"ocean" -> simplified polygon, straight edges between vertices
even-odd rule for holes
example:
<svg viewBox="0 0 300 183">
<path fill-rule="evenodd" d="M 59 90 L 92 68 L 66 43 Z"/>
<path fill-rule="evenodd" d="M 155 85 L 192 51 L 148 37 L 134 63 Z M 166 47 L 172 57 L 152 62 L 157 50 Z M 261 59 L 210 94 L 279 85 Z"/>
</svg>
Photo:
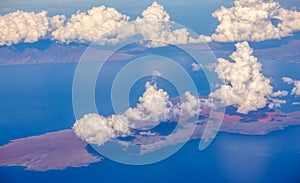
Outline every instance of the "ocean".
<svg viewBox="0 0 300 183">
<path fill-rule="evenodd" d="M 123 165 L 107 159 L 100 162 L 91 164 L 87 167 L 73 168 L 68 168 L 64 170 L 53 170 L 42 172 L 24 170 L 24 167 L 13 166 L 9 167 L 0 167 L 0 183 L 30 182 L 34 183 L 70 182 L 74 183 L 81 182 L 185 182 L 270 182 L 300 183 L 300 127 L 290 127 L 283 130 L 260 136 L 254 136 L 225 133 L 219 133 L 211 145 L 203 151 L 198 150 L 199 139 L 187 142 L 182 149 L 167 159 L 154 164 L 139 166 Z M 0 145 L 6 144 L 11 140 L 37 135 L 64 129 L 71 128 L 75 120 L 72 107 L 72 84 L 74 72 L 76 67 L 75 63 L 68 64 L 16 65 L 0 66 Z M 98 93 L 98 98 L 106 107 L 99 107 L 104 116 L 112 113 L 111 106 L 104 101 Z M 138 94 L 144 92 L 141 90 L 131 95 L 130 102 L 133 106 L 138 98 Z M 172 88 L 172 85 L 166 85 L 166 88 Z M 171 96 L 176 96 L 177 92 L 173 92 Z M 116 68 L 113 64 L 110 68 Z"/>
</svg>

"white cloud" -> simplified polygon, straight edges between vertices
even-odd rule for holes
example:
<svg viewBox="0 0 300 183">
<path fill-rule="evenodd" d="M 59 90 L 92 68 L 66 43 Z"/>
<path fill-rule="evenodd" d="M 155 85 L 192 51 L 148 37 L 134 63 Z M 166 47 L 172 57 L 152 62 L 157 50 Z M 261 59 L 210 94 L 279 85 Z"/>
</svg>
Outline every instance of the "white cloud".
<svg viewBox="0 0 300 183">
<path fill-rule="evenodd" d="M 97 41 L 101 44 L 113 43 L 117 43 L 122 40 L 135 35 L 142 35 L 145 40 L 152 40 L 149 46 L 155 47 L 164 46 L 167 44 L 178 44 L 197 43 L 202 42 L 199 40 L 212 41 L 229 42 L 246 40 L 253 41 L 261 41 L 269 39 L 279 39 L 282 37 L 291 35 L 295 31 L 300 31 L 300 13 L 295 10 L 288 10 L 281 7 L 280 4 L 272 0 L 267 1 L 261 0 L 235 0 L 235 7 L 228 8 L 222 7 L 213 13 L 213 16 L 218 19 L 220 23 L 217 27 L 214 34 L 210 36 L 205 36 L 201 35 L 200 38 L 192 38 L 187 29 L 183 28 L 174 28 L 170 21 L 170 16 L 161 5 L 155 2 L 142 12 L 142 16 L 133 21 L 129 22 L 130 17 L 119 12 L 116 9 L 103 6 L 94 7 L 86 12 L 78 12 L 70 17 L 64 25 L 66 17 L 63 15 L 59 15 L 52 17 L 47 17 L 47 12 L 43 11 L 39 13 L 17 11 L 0 17 L 0 45 L 10 45 L 22 42 L 34 42 L 51 35 L 53 39 L 64 43 L 77 42 L 90 42 Z"/>
<path fill-rule="evenodd" d="M 189 93 L 191 92 L 186 92 L 184 97 L 182 98 L 182 102 L 174 106 L 169 99 L 169 96 L 167 92 L 161 89 L 158 89 L 156 85 L 151 85 L 148 81 L 145 86 L 146 90 L 143 94 L 139 99 L 139 102 L 136 107 L 127 109 L 124 113 L 120 114 L 116 114 L 108 117 L 101 116 L 97 114 L 89 114 L 85 115 L 74 123 L 73 128 L 75 134 L 81 138 L 89 143 L 94 144 L 101 145 L 113 138 L 120 136 L 125 136 L 130 134 L 130 129 L 138 125 L 139 128 L 144 126 L 140 126 L 141 122 L 148 122 L 146 123 L 154 125 L 160 122 L 179 116 L 183 116 L 186 118 L 190 118 L 194 116 L 199 114 L 204 107 L 212 107 L 211 101 L 207 99 L 199 99 Z"/>
<path fill-rule="evenodd" d="M 291 93 L 289 94 L 293 95 L 300 96 L 300 82 L 299 80 L 295 80 L 291 78 L 287 77 L 283 77 L 282 79 L 285 83 L 289 84 L 293 84 L 294 86 L 292 89 Z"/>
<path fill-rule="evenodd" d="M 52 17 L 50 17 L 48 18 L 50 22 L 50 27 L 52 28 L 48 31 L 51 31 L 56 30 L 56 29 L 61 27 L 61 25 L 62 27 L 66 19 L 66 16 L 64 15 L 56 15 Z"/>
<path fill-rule="evenodd" d="M 185 28 L 172 30 L 171 27 L 169 14 L 163 9 L 165 8 L 156 2 L 153 2 L 151 6 L 147 7 L 142 13 L 142 17 L 137 17 L 137 19 L 129 22 L 130 17 L 119 12 L 116 9 L 103 6 L 93 8 L 85 12 L 77 12 L 76 14 L 72 15 L 65 25 L 52 32 L 53 39 L 57 40 L 64 43 L 77 42 L 91 42 L 96 41 L 100 44 L 105 44 L 109 43 L 113 44 L 135 35 L 141 35 L 146 40 L 150 40 L 149 47 L 153 47 L 166 46 L 168 43 L 173 44 L 185 44 L 192 41 L 197 42 L 193 39 Z"/>
<path fill-rule="evenodd" d="M 139 104 L 134 108 L 129 108 L 124 114 L 128 120 L 135 122 L 136 121 L 151 121 L 156 122 L 163 121 L 170 118 L 172 113 L 172 108 L 173 106 L 169 99 L 169 96 L 167 92 L 161 89 L 158 89 L 156 85 L 151 85 L 148 81 L 146 84 L 146 90 L 143 95 L 143 96 L 139 98 Z"/>
<path fill-rule="evenodd" d="M 192 68 L 192 71 L 197 71 L 201 70 L 201 66 L 202 67 L 210 71 L 214 71 L 216 67 L 216 63 L 206 64 L 201 64 L 193 63 L 191 64 Z"/>
<path fill-rule="evenodd" d="M 161 76 L 161 73 L 159 71 L 155 70 L 152 72 L 152 76 L 157 77 Z"/>
<path fill-rule="evenodd" d="M 280 97 L 287 96 L 289 94 L 288 91 L 284 90 L 279 90 L 279 91 L 272 93 L 272 97 Z"/>
<path fill-rule="evenodd" d="M 201 70 L 201 66 L 200 65 L 196 63 L 192 63 L 191 67 L 192 65 L 192 71 L 197 71 Z"/>
<path fill-rule="evenodd" d="M 136 34 L 141 34 L 145 40 L 151 40 L 151 47 L 155 47 L 164 46 L 168 44 L 186 44 L 191 42 L 193 43 L 199 41 L 192 38 L 186 28 L 181 28 L 172 30 L 172 26 L 169 21 L 170 21 L 170 17 L 168 13 L 164 9 L 164 7 L 159 4 L 155 1 L 147 9 L 142 12 L 142 18 L 138 17 L 134 22 L 137 31 Z"/>
<path fill-rule="evenodd" d="M 281 100 L 276 98 L 271 98 L 270 96 L 269 101 L 268 107 L 272 109 L 274 108 L 278 108 L 282 106 L 281 105 L 286 103 L 286 101 L 285 100 Z"/>
<path fill-rule="evenodd" d="M 191 94 L 190 92 L 186 92 L 182 102 L 181 105 L 179 104 L 175 107 L 174 112 L 175 115 L 179 115 L 179 117 L 181 113 L 183 117 L 184 116 L 192 117 L 196 115 L 199 115 L 200 109 L 200 100 L 196 97 L 192 95 Z"/>
<path fill-rule="evenodd" d="M 42 11 L 38 13 L 31 12 L 15 11 L 17 12 L 10 13 L 0 17 L 0 46 L 6 45 L 11 46 L 9 45 L 16 44 L 22 42 L 30 43 L 38 41 L 38 40 L 46 37 L 49 32 L 56 28 L 61 26 L 65 20 L 65 15 L 58 15 L 51 18 L 47 17 L 47 11 Z"/>
<path fill-rule="evenodd" d="M 209 95 L 216 98 L 221 99 L 228 105 L 233 105 L 237 106 L 239 113 L 248 113 L 249 111 L 253 111 L 266 106 L 268 102 L 268 99 L 272 94 L 273 87 L 270 84 L 270 80 L 262 74 L 262 66 L 260 62 L 252 55 L 253 51 L 247 42 L 243 42 L 235 44 L 237 50 L 233 53 L 231 55 L 232 62 L 221 58 L 218 59 L 218 64 L 215 70 L 217 72 L 218 76 L 224 83 L 221 87 L 214 92 Z"/>
<path fill-rule="evenodd" d="M 18 43 L 22 41 L 27 42 L 34 42 L 42 38 L 48 37 L 63 43 L 78 42 L 83 43 L 87 42 L 87 43 L 96 41 L 100 44 L 115 44 L 127 38 L 137 35 L 141 35 L 145 40 L 149 40 L 149 47 L 156 47 L 165 46 L 168 44 L 179 44 L 196 43 L 200 41 L 191 37 L 189 32 L 184 28 L 175 28 L 170 21 L 170 16 L 161 5 L 154 1 L 151 6 L 147 7 L 142 13 L 142 17 L 137 17 L 134 21 L 129 21 L 130 17 L 121 13 L 113 8 L 102 6 L 94 7 L 86 12 L 78 12 L 74 14 L 67 21 L 64 15 L 59 15 L 52 17 L 47 17 L 46 11 L 34 14 L 36 13 L 21 12 L 19 11 L 0 17 L 0 45 L 9 45 Z"/>
<path fill-rule="evenodd" d="M 288 84 L 292 84 L 294 81 L 294 80 L 288 77 L 284 77 L 282 78 L 283 82 L 284 82 Z"/>
<path fill-rule="evenodd" d="M 164 7 L 159 4 L 155 1 L 154 1 L 151 6 L 150 6 L 143 11 L 142 13 L 143 19 L 149 20 L 153 20 L 168 21 L 170 20 L 170 16 L 169 15 L 164 9 Z"/>
<path fill-rule="evenodd" d="M 300 81 L 296 80 L 294 82 L 294 87 L 291 92 L 291 94 L 293 94 L 299 96 L 300 96 Z"/>
<path fill-rule="evenodd" d="M 118 134 L 128 134 L 129 132 L 129 128 L 127 124 L 120 120 L 117 116 L 105 117 L 101 116 L 97 114 L 85 114 L 82 119 L 77 120 L 73 126 L 73 129 L 76 135 L 87 142 L 92 144 L 96 144 L 101 145 L 112 138 L 116 138 Z"/>
<path fill-rule="evenodd" d="M 83 117 L 75 122 L 73 129 L 77 136 L 78 136 L 89 143 L 101 145 L 107 141 L 120 135 L 126 135 L 130 133 L 129 126 L 133 127 L 134 123 L 143 121 L 158 122 L 162 121 L 170 117 L 172 107 L 172 103 L 169 101 L 169 97 L 167 93 L 161 89 L 157 89 L 156 85 L 150 85 L 150 83 L 146 83 L 146 90 L 142 97 L 139 98 L 139 104 L 134 108 L 129 108 L 122 114 L 113 115 L 108 117 L 104 117 L 97 114 L 88 114 Z"/>
<path fill-rule="evenodd" d="M 174 107 L 173 111 L 173 115 L 182 116 L 188 118 L 195 117 L 193 116 L 198 116 L 199 114 L 203 109 L 204 108 L 213 107 L 213 103 L 210 99 L 202 98 L 197 97 L 193 95 L 188 91 L 187 91 L 183 97 L 181 99 L 181 103 L 179 103 L 175 106 Z"/>
<path fill-rule="evenodd" d="M 104 6 L 100 6 L 98 7 L 94 7 L 86 12 L 78 12 L 75 14 L 73 14 L 66 24 L 65 26 L 59 28 L 52 33 L 53 38 L 62 42 L 68 43 L 71 42 L 90 42 L 98 40 L 101 43 L 105 43 L 109 42 L 114 38 L 110 38 L 114 33 L 115 29 L 119 27 L 129 21 L 129 17 L 120 13 L 114 8 L 107 8 Z"/>
<path fill-rule="evenodd" d="M 145 86 L 146 90 L 143 95 L 139 99 L 139 103 L 136 107 L 127 109 L 123 114 L 119 114 L 106 117 L 101 116 L 97 114 L 88 114 L 83 117 L 75 122 L 73 129 L 77 136 L 78 136 L 89 143 L 101 145 L 113 138 L 117 137 L 121 135 L 128 135 L 130 132 L 130 127 L 134 127 L 134 123 L 144 121 L 156 123 L 170 118 L 172 114 L 172 104 L 169 100 L 169 96 L 166 92 L 161 89 L 158 89 L 156 85 L 151 85 L 148 81 Z"/>
<path fill-rule="evenodd" d="M 210 36 L 199 36 L 203 39 L 207 41 L 227 42 L 244 41 L 262 41 L 272 39 L 279 39 L 283 37 L 292 35 L 293 32 L 300 30 L 300 12 L 293 10 L 289 10 L 282 8 L 280 4 L 273 0 L 234 0 L 234 6 L 229 8 L 223 7 L 216 11 L 211 15 L 216 18 L 217 18 L 220 23 L 217 27 L 214 33 Z"/>
</svg>

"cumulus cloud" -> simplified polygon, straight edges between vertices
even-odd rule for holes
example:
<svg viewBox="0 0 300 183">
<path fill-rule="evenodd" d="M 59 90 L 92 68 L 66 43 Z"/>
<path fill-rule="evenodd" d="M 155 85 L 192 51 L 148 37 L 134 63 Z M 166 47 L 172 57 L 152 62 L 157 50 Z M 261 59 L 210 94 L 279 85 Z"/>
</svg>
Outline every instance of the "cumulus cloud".
<svg viewBox="0 0 300 183">
<path fill-rule="evenodd" d="M 113 8 L 102 6 L 94 7 L 86 12 L 78 12 L 74 14 L 64 23 L 67 18 L 63 15 L 59 15 L 52 17 L 47 17 L 47 12 L 43 11 L 38 13 L 17 11 L 0 17 L 0 45 L 9 45 L 21 42 L 34 42 L 51 35 L 52 39 L 65 43 L 76 42 L 90 42 L 97 41 L 101 44 L 113 44 L 132 36 L 137 35 L 142 35 L 144 39 L 150 40 L 149 46 L 154 47 L 164 46 L 168 44 L 178 44 L 199 43 L 201 40 L 226 42 L 241 41 L 247 40 L 252 41 L 261 41 L 269 39 L 279 39 L 282 37 L 291 35 L 295 31 L 300 31 L 300 12 L 293 10 L 289 10 L 282 8 L 280 4 L 272 0 L 267 1 L 263 0 L 235 0 L 233 7 L 229 8 L 222 7 L 213 13 L 213 16 L 218 19 L 220 23 L 217 27 L 214 33 L 210 36 L 205 36 L 201 35 L 200 38 L 193 38 L 186 28 L 173 28 L 170 16 L 161 5 L 155 1 L 142 12 L 142 17 L 137 17 L 134 21 L 129 21 L 130 17 L 121 13 Z"/>
<path fill-rule="evenodd" d="M 295 80 L 291 78 L 287 77 L 283 77 L 282 79 L 285 83 L 289 84 L 293 84 L 294 86 L 292 89 L 290 94 L 293 95 L 300 96 L 300 82 L 299 80 Z"/>
<path fill-rule="evenodd" d="M 145 40 L 149 40 L 149 44 L 146 46 L 152 47 L 156 47 L 165 46 L 169 44 L 180 44 L 195 43 L 200 41 L 199 39 L 195 39 L 191 37 L 187 29 L 183 28 L 175 29 L 170 21 L 170 16 L 165 10 L 163 6 L 154 1 L 151 5 L 144 10 L 141 17 L 138 17 L 134 20 L 129 22 L 129 17 L 125 15 L 120 14 L 117 10 L 113 9 L 113 11 L 105 13 L 110 15 L 113 12 L 113 16 L 106 15 L 105 18 L 109 16 L 109 19 L 103 21 L 109 21 L 109 27 L 102 27 L 96 35 L 102 35 L 97 37 L 95 36 L 92 37 L 89 35 L 94 33 L 95 27 L 87 27 L 91 32 L 84 31 L 85 34 L 91 38 L 82 41 L 97 41 L 100 43 L 116 43 L 132 36 L 141 35 Z M 78 34 L 68 40 L 71 41 L 76 41 L 77 37 L 82 35 L 84 32 L 78 32 Z M 88 23 L 90 20 L 92 15 L 89 11 L 87 14 L 83 14 L 82 16 L 86 17 Z M 103 15 L 98 13 L 99 16 L 94 16 L 91 18 L 95 18 L 98 21 L 103 19 Z M 69 24 L 70 28 L 77 30 L 77 27 L 74 27 L 74 24 Z M 79 24 L 83 24 L 81 17 L 77 22 Z M 66 42 L 66 40 L 62 39 L 57 39 L 63 42 Z M 115 18 L 113 23 L 111 18 Z M 101 8 L 105 8 L 103 5 Z M 62 35 L 61 33 L 58 35 Z"/>
<path fill-rule="evenodd" d="M 17 12 L 10 13 L 0 17 L 0 46 L 6 45 L 8 46 L 22 42 L 30 43 L 35 42 L 42 38 L 45 38 L 49 32 L 61 26 L 66 18 L 64 15 L 57 15 L 53 17 L 47 17 L 47 11 L 42 11 L 38 13 L 31 12 L 15 11 Z"/>
<path fill-rule="evenodd" d="M 270 80 L 263 75 L 262 70 L 262 66 L 260 62 L 252 55 L 253 51 L 247 42 L 235 43 L 236 51 L 230 55 L 232 62 L 222 58 L 218 58 L 218 64 L 215 70 L 219 77 L 223 82 L 220 88 L 209 95 L 216 98 L 221 99 L 228 105 L 233 105 L 237 106 L 239 113 L 248 113 L 249 111 L 253 111 L 266 106 L 268 102 L 268 97 L 272 95 L 273 88 L 270 84 Z"/>
<path fill-rule="evenodd" d="M 65 15 L 59 15 L 52 17 L 47 17 L 47 12 L 43 11 L 39 13 L 35 13 L 21 12 L 19 11 L 0 17 L 0 45 L 9 45 L 21 42 L 34 42 L 47 36 L 52 39 L 63 43 L 78 42 L 82 43 L 95 41 L 101 44 L 114 44 L 136 35 L 141 35 L 145 40 L 149 40 L 148 47 L 154 47 L 165 46 L 169 44 L 180 44 L 195 43 L 200 41 L 200 39 L 191 37 L 187 29 L 183 28 L 174 28 L 170 20 L 170 16 L 161 5 L 156 2 L 154 2 L 142 12 L 142 17 L 137 17 L 134 21 L 129 21 L 130 17 L 121 13 L 113 8 L 102 6 L 94 7 L 86 12 L 78 12 L 74 14 L 67 21 Z"/>
<path fill-rule="evenodd" d="M 207 98 L 200 98 L 193 95 L 188 91 L 186 91 L 184 96 L 181 98 L 181 102 L 174 106 L 173 111 L 173 115 L 174 115 L 190 118 L 196 116 L 198 116 L 201 111 L 205 108 L 210 108 L 214 106 L 212 100 Z"/>
<path fill-rule="evenodd" d="M 164 46 L 168 44 L 186 44 L 191 42 L 195 42 L 199 41 L 192 38 L 186 28 L 181 28 L 172 30 L 172 26 L 169 21 L 170 21 L 170 17 L 168 13 L 164 9 L 164 7 L 159 4 L 155 1 L 146 9 L 142 13 L 142 18 L 138 17 L 134 22 L 137 31 L 136 33 L 142 35 L 145 40 L 151 40 L 151 46 L 153 47 Z"/>
<path fill-rule="evenodd" d="M 155 1 L 154 1 L 151 6 L 147 7 L 142 13 L 143 19 L 151 20 L 155 20 L 168 21 L 170 20 L 170 16 L 169 15 L 164 9 L 164 7 L 159 4 Z"/>
<path fill-rule="evenodd" d="M 109 41 L 109 37 L 113 34 L 116 28 L 120 26 L 129 21 L 129 17 L 120 13 L 114 8 L 106 8 L 104 5 L 99 7 L 94 7 L 86 12 L 78 12 L 75 14 L 73 14 L 66 24 L 66 25 L 59 28 L 52 33 L 53 38 L 62 42 L 68 43 L 73 41 L 76 42 L 91 42 L 97 40 L 101 43 L 105 43 Z"/>
<path fill-rule="evenodd" d="M 174 107 L 170 100 L 167 92 L 161 89 L 158 89 L 156 85 L 151 85 L 148 81 L 145 86 L 146 90 L 143 94 L 139 99 L 139 103 L 135 107 L 127 109 L 124 113 L 120 114 L 115 114 L 107 117 L 101 116 L 97 114 L 87 114 L 85 115 L 74 123 L 73 128 L 75 134 L 81 138 L 89 143 L 94 144 L 101 145 L 113 138 L 129 135 L 131 133 L 131 129 L 135 127 L 136 124 L 144 124 L 140 122 L 147 122 L 147 124 L 156 124 L 160 122 L 168 120 L 178 116 L 183 116 L 186 118 L 190 118 L 194 116 L 199 114 L 204 107 L 210 107 L 212 106 L 211 102 L 207 99 L 200 99 L 189 92 L 186 92 L 182 99 L 181 103 L 177 103 Z"/>
<path fill-rule="evenodd" d="M 185 97 L 184 95 L 183 100 L 180 106 L 180 104 L 179 104 L 175 107 L 174 112 L 175 115 L 180 115 L 181 113 L 183 117 L 184 116 L 192 117 L 196 115 L 199 115 L 200 109 L 200 100 L 196 97 L 190 94 L 192 93 L 189 92 L 185 92 Z"/>
<path fill-rule="evenodd" d="M 143 122 L 141 121 L 154 122 L 152 123 L 163 121 L 170 118 L 172 108 L 172 104 L 169 100 L 169 96 L 166 92 L 161 89 L 158 89 L 156 85 L 151 85 L 148 81 L 146 84 L 146 90 L 143 95 L 139 98 L 139 102 L 136 107 L 127 109 L 123 114 L 118 114 L 107 117 L 104 117 L 97 114 L 88 114 L 83 117 L 75 122 L 73 129 L 77 136 L 78 136 L 89 143 L 101 145 L 113 138 L 124 135 L 128 135 L 130 132 L 130 127 L 134 127 L 135 122 Z"/>
<path fill-rule="evenodd" d="M 85 114 L 82 119 L 77 120 L 73 126 L 73 129 L 76 135 L 87 142 L 92 144 L 96 144 L 101 145 L 103 144 L 112 138 L 114 138 L 118 136 L 119 135 L 125 135 L 129 133 L 129 128 L 128 124 L 119 119 L 119 117 L 114 115 L 110 117 L 104 117 L 97 114 Z"/>
<path fill-rule="evenodd" d="M 146 84 L 146 90 L 143 95 L 139 99 L 139 104 L 134 108 L 129 108 L 124 114 L 128 120 L 133 122 L 138 121 L 150 121 L 156 122 L 163 121 L 170 118 L 171 117 L 172 109 L 173 106 L 169 99 L 169 96 L 167 92 L 161 89 L 158 89 L 156 85 L 151 85 L 148 81 Z"/>
<path fill-rule="evenodd" d="M 215 11 L 212 15 L 215 18 L 220 22 L 215 31 L 211 36 L 199 36 L 203 39 L 207 41 L 227 42 L 244 41 L 262 41 L 272 39 L 279 39 L 283 37 L 292 35 L 293 32 L 300 30 L 300 12 L 294 10 L 290 10 L 282 8 L 280 4 L 273 0 L 234 0 L 234 7 L 227 8 L 222 6 L 220 9 Z"/>
</svg>

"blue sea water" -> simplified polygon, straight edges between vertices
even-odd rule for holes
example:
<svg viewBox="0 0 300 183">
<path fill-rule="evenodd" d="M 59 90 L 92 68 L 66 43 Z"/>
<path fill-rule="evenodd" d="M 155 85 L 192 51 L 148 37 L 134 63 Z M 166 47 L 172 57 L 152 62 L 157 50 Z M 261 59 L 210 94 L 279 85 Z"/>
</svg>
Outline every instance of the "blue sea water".
<svg viewBox="0 0 300 183">
<path fill-rule="evenodd" d="M 40 172 L 34 171 L 25 171 L 23 167 L 0 167 L 0 183 L 30 182 L 35 183 L 69 182 L 75 183 L 80 182 L 203 182 L 275 182 L 296 183 L 300 182 L 300 127 L 289 127 L 289 128 L 262 136 L 252 136 L 224 133 L 219 133 L 211 145 L 203 151 L 198 150 L 199 140 L 193 140 L 187 143 L 182 149 L 166 160 L 153 164 L 142 166 L 132 166 L 120 164 L 107 159 L 90 165 L 86 167 L 74 168 L 68 168 L 64 170 Z M 72 108 L 72 82 L 76 64 L 66 64 L 23 65 L 11 66 L 0 66 L 0 145 L 3 145 L 14 139 L 36 135 L 71 127 L 75 120 Z M 132 95 L 132 103 L 137 100 L 137 94 L 143 92 L 142 90 Z M 104 115 L 110 115 L 111 109 L 102 110 Z M 170 84 L 167 88 L 173 88 Z M 176 96 L 176 91 L 172 95 Z"/>
</svg>

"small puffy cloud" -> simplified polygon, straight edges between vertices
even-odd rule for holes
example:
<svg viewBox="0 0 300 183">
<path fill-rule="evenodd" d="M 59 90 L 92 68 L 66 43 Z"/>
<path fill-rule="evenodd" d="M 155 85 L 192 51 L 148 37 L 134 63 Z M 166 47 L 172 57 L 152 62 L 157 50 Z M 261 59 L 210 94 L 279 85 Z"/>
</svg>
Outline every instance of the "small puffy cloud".
<svg viewBox="0 0 300 183">
<path fill-rule="evenodd" d="M 8 46 L 22 42 L 30 43 L 35 42 L 42 38 L 45 38 L 49 32 L 56 28 L 61 26 L 65 20 L 65 15 L 57 15 L 51 18 L 47 16 L 47 11 L 42 11 L 38 13 L 31 12 L 15 11 L 17 12 L 10 13 L 0 17 L 0 46 L 6 45 Z"/>
<path fill-rule="evenodd" d="M 287 96 L 289 94 L 288 91 L 284 90 L 279 90 L 279 91 L 272 93 L 272 97 L 280 97 Z"/>
<path fill-rule="evenodd" d="M 284 82 L 288 84 L 292 84 L 294 81 L 294 80 L 288 77 L 284 77 L 282 78 L 283 82 Z"/>
<path fill-rule="evenodd" d="M 155 70 L 152 72 L 152 76 L 158 77 L 162 75 L 161 74 L 159 71 Z"/>
<path fill-rule="evenodd" d="M 279 39 L 283 37 L 292 35 L 293 32 L 300 30 L 300 12 L 293 10 L 289 10 L 282 8 L 280 4 L 273 0 L 234 0 L 234 7 L 227 8 L 222 6 L 219 10 L 215 11 L 212 15 L 214 17 L 220 22 L 215 31 L 211 36 L 200 36 L 203 40 L 210 41 L 224 42 L 247 41 L 262 41 L 272 39 Z"/>
<path fill-rule="evenodd" d="M 299 80 L 295 80 L 291 78 L 287 77 L 283 77 L 282 79 L 285 83 L 289 84 L 293 84 L 294 86 L 292 89 L 291 93 L 289 94 L 293 95 L 300 96 L 300 82 Z"/>
<path fill-rule="evenodd" d="M 282 107 L 281 106 L 281 105 L 286 103 L 286 101 L 285 100 L 281 100 L 276 98 L 271 98 L 270 96 L 269 101 L 268 107 L 271 109 L 276 108 Z"/>
<path fill-rule="evenodd" d="M 300 96 L 300 81 L 296 80 L 294 82 L 294 87 L 291 92 L 291 94 L 293 94 L 299 96 Z"/>
<path fill-rule="evenodd" d="M 253 51 L 247 42 L 235 43 L 236 51 L 230 55 L 231 61 L 221 58 L 218 59 L 218 64 L 215 70 L 219 77 L 223 82 L 220 88 L 209 95 L 216 98 L 221 99 L 228 105 L 232 105 L 237 106 L 239 113 L 246 113 L 262 108 L 266 106 L 268 102 L 268 98 L 272 95 L 273 88 L 270 84 L 270 80 L 263 75 L 262 70 L 262 66 L 260 62 L 252 55 Z"/>
<path fill-rule="evenodd" d="M 205 64 L 201 64 L 193 63 L 191 65 L 192 67 L 192 71 L 197 71 L 201 70 L 201 66 L 202 67 L 208 70 L 209 71 L 214 71 L 216 67 L 216 63 Z"/>
<path fill-rule="evenodd" d="M 196 63 L 192 63 L 191 67 L 192 65 L 192 71 L 197 71 L 201 70 L 201 66 L 200 65 Z"/>
</svg>

